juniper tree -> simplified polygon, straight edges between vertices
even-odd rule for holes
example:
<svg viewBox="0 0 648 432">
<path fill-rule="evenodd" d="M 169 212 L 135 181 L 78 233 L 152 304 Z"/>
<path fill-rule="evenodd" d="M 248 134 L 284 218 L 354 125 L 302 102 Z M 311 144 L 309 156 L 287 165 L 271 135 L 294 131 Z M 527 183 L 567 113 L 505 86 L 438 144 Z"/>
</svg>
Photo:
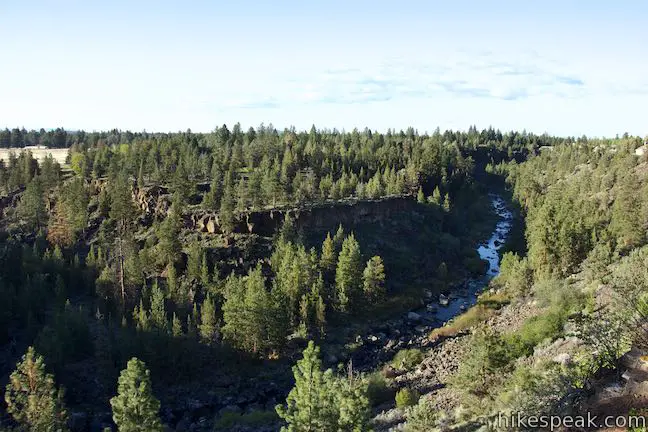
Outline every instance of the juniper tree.
<svg viewBox="0 0 648 432">
<path fill-rule="evenodd" d="M 121 371 L 118 381 L 118 395 L 110 399 L 113 415 L 113 420 L 118 428 L 119 432 L 161 432 L 163 428 L 159 415 L 160 403 L 153 393 L 150 372 L 146 367 L 145 363 L 134 357 L 127 364 L 127 368 Z"/>
</svg>

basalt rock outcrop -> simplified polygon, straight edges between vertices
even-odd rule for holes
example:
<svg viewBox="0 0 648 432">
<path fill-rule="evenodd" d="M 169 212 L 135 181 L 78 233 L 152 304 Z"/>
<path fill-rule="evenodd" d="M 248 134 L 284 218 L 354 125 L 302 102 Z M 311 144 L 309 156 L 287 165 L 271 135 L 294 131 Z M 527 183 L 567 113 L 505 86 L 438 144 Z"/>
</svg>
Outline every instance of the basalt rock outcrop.
<svg viewBox="0 0 648 432">
<path fill-rule="evenodd" d="M 170 197 L 168 188 L 156 185 L 146 188 L 140 188 L 142 189 L 135 188 L 133 191 L 133 199 L 141 211 L 148 215 L 159 215 L 164 216 L 167 214 L 170 207 Z"/>
<path fill-rule="evenodd" d="M 276 232 L 287 217 L 291 217 L 297 227 L 307 227 L 314 230 L 322 230 L 334 227 L 341 223 L 344 226 L 351 226 L 360 223 L 368 223 L 385 221 L 393 217 L 396 213 L 413 210 L 417 203 L 409 196 L 399 196 L 373 200 L 350 200 L 320 203 L 311 206 L 269 209 L 242 213 L 235 215 L 234 232 L 247 234 L 251 233 L 263 236 L 269 236 Z M 219 217 L 217 213 L 199 210 L 189 213 L 185 218 L 186 227 L 200 232 L 221 233 Z"/>
<path fill-rule="evenodd" d="M 409 195 L 401 195 L 368 200 L 350 199 L 322 202 L 300 206 L 290 206 L 240 212 L 234 215 L 234 233 L 249 234 L 257 234 L 263 236 L 272 236 L 287 217 L 291 217 L 297 226 L 318 230 L 329 229 L 340 224 L 347 226 L 359 223 L 386 221 L 398 212 L 413 210 L 417 202 Z M 144 188 L 133 188 L 132 194 L 137 207 L 148 217 L 166 217 L 171 204 L 171 193 L 167 187 L 156 185 Z M 185 229 L 212 234 L 222 234 L 219 212 L 204 210 L 194 205 L 185 209 Z"/>
</svg>

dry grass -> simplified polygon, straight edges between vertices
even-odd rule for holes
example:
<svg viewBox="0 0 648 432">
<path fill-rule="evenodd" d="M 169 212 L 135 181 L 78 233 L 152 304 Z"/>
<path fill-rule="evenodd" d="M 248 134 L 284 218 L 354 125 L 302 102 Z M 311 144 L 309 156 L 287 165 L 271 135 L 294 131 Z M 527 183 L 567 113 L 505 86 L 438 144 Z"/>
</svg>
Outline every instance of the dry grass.
<svg viewBox="0 0 648 432">
<path fill-rule="evenodd" d="M 64 149 L 28 149 L 31 151 L 32 155 L 39 163 L 49 155 L 51 155 L 60 165 L 64 165 L 68 154 L 68 149 L 66 148 Z M 0 159 L 7 161 L 11 152 L 14 152 L 17 156 L 22 149 L 0 148 Z"/>
<path fill-rule="evenodd" d="M 476 305 L 467 310 L 464 314 L 459 315 L 442 327 L 434 329 L 429 336 L 430 340 L 434 341 L 440 338 L 452 337 L 486 320 L 495 314 L 497 310 L 509 302 L 509 298 L 504 293 L 496 294 L 486 293 L 480 297 Z"/>
<path fill-rule="evenodd" d="M 429 336 L 430 340 L 435 340 L 444 337 L 452 337 L 469 328 L 474 326 L 480 322 L 484 321 L 494 314 L 496 310 L 485 305 L 477 304 L 442 327 L 434 329 Z"/>
</svg>

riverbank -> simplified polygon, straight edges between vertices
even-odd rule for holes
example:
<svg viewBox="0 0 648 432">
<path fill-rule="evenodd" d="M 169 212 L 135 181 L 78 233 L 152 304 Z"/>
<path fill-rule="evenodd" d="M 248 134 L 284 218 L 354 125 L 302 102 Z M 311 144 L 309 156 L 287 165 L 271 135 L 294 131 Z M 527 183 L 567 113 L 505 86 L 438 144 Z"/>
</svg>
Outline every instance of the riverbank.
<svg viewBox="0 0 648 432">
<path fill-rule="evenodd" d="M 478 277 L 469 277 L 458 283 L 454 283 L 447 287 L 442 297 L 431 289 L 423 291 L 424 299 L 416 301 L 413 307 L 389 319 L 361 327 L 357 325 L 349 327 L 344 335 L 340 334 L 339 339 L 346 339 L 346 344 L 321 342 L 321 346 L 324 365 L 335 369 L 338 365 L 351 363 L 354 371 L 358 372 L 371 373 L 389 363 L 398 352 L 404 349 L 419 349 L 432 352 L 439 344 L 429 339 L 430 330 L 442 327 L 447 321 L 468 309 L 477 301 L 477 295 L 485 289 L 492 278 L 499 270 L 499 250 L 505 242 L 512 222 L 513 216 L 502 197 L 491 193 L 488 197 L 497 221 L 492 221 L 490 236 L 475 245 L 475 251 L 486 263 L 484 273 Z M 280 403 L 282 390 L 288 391 L 287 383 L 278 377 L 285 375 L 278 369 L 284 369 L 277 364 L 270 366 L 275 371 L 269 375 L 274 392 L 263 392 L 259 389 L 247 391 L 242 387 L 237 398 L 232 399 L 230 404 L 222 407 L 218 416 L 220 422 L 227 412 L 253 412 L 257 410 L 271 411 L 274 403 Z M 443 298 L 447 298 L 445 305 L 438 304 Z M 193 416 L 192 423 L 200 419 Z M 216 409 L 220 404 L 214 404 Z"/>
<path fill-rule="evenodd" d="M 459 286 L 437 296 L 430 290 L 426 290 L 424 299 L 418 306 L 397 317 L 372 326 L 348 344 L 345 352 L 338 352 L 335 346 L 323 346 L 324 360 L 329 366 L 334 366 L 343 359 L 352 362 L 355 371 L 370 372 L 389 362 L 401 349 L 427 349 L 435 343 L 429 338 L 430 331 L 444 326 L 448 321 L 464 312 L 476 304 L 479 294 L 483 292 L 492 278 L 499 273 L 499 251 L 503 246 L 513 223 L 513 214 L 502 197 L 496 194 L 489 194 L 493 210 L 499 219 L 490 237 L 476 248 L 480 258 L 488 263 L 487 271 L 480 277 L 467 279 Z"/>
</svg>

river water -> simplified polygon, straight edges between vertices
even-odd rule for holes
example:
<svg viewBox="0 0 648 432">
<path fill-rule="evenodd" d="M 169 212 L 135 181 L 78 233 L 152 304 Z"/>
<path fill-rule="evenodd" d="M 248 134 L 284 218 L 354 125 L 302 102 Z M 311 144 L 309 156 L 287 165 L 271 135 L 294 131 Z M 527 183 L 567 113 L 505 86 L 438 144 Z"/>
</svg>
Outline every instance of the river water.
<svg viewBox="0 0 648 432">
<path fill-rule="evenodd" d="M 450 300 L 447 307 L 440 306 L 435 313 L 435 318 L 439 321 L 445 322 L 462 312 L 464 308 L 474 305 L 477 300 L 477 294 L 484 289 L 492 278 L 499 274 L 500 267 L 499 266 L 500 262 L 499 251 L 508 237 L 512 224 L 513 216 L 512 212 L 507 208 L 506 203 L 500 196 L 491 193 L 490 197 L 493 208 L 500 220 L 497 223 L 496 227 L 491 236 L 486 242 L 479 245 L 477 251 L 481 259 L 488 261 L 488 268 L 486 272 L 482 277 L 468 280 L 465 285 L 466 289 L 460 296 Z"/>
<path fill-rule="evenodd" d="M 478 295 L 488 286 L 490 280 L 499 273 L 500 265 L 499 251 L 505 242 L 512 227 L 513 215 L 500 195 L 490 194 L 491 204 L 499 219 L 494 230 L 489 238 L 477 247 L 477 252 L 482 259 L 488 262 L 488 268 L 485 274 L 480 277 L 468 279 L 463 285 L 449 294 L 445 301 L 441 302 L 439 298 L 428 297 L 422 307 L 409 312 L 403 317 L 389 321 L 373 327 L 369 333 L 364 336 L 358 336 L 355 342 L 358 346 L 350 356 L 353 360 L 354 367 L 359 370 L 370 370 L 390 360 L 394 353 L 403 348 L 419 348 L 429 345 L 428 334 L 432 329 L 443 326 L 446 322 L 465 311 L 476 303 Z"/>
</svg>

